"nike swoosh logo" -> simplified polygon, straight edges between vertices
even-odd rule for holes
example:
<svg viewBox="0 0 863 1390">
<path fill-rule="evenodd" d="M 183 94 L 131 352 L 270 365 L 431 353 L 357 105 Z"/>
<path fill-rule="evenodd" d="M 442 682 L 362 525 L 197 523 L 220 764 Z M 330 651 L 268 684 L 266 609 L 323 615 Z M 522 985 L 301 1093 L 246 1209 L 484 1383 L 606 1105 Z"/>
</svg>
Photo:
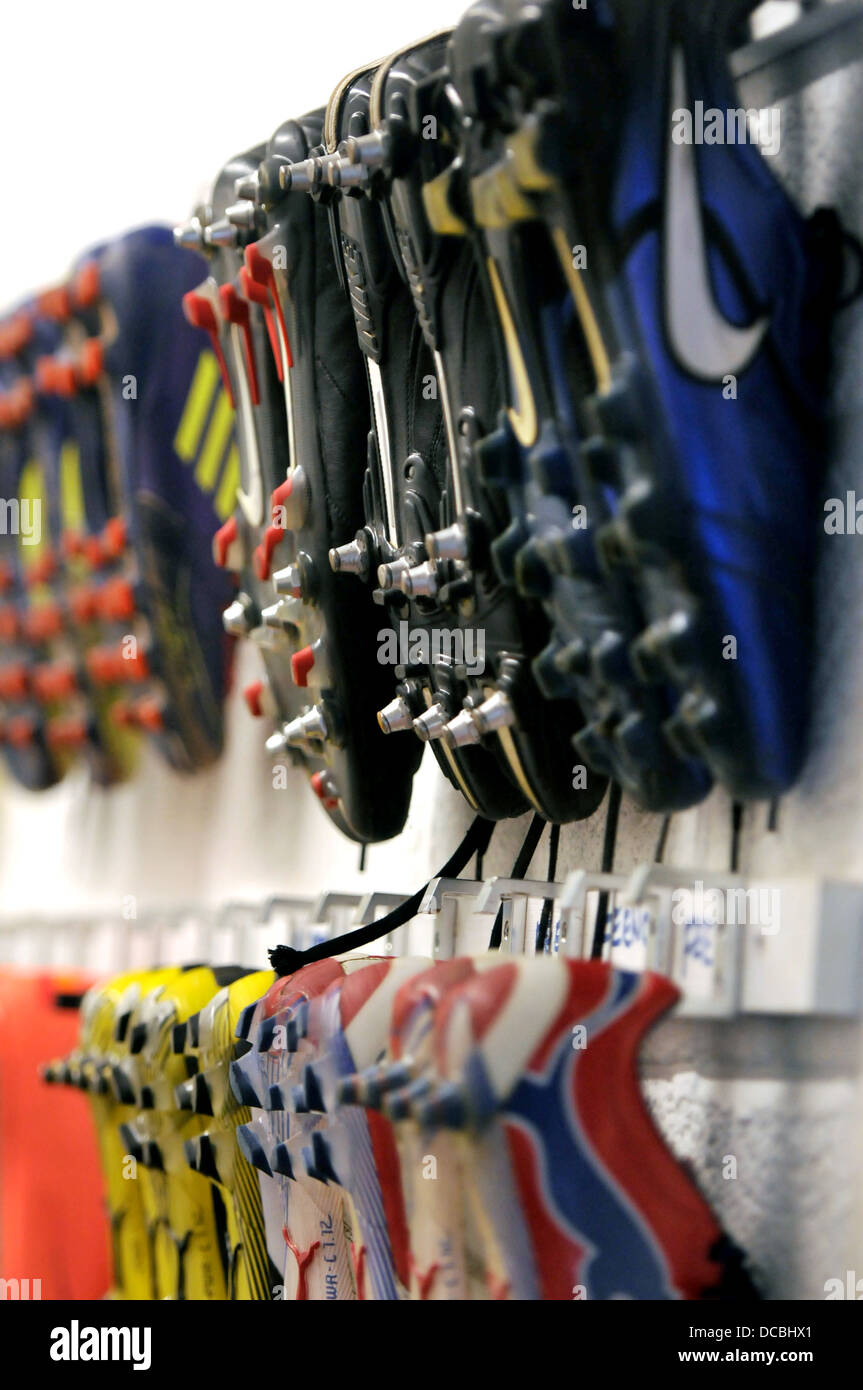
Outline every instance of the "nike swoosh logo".
<svg viewBox="0 0 863 1390">
<path fill-rule="evenodd" d="M 259 472 L 252 481 L 252 493 L 247 493 L 241 488 L 237 488 L 237 501 L 249 525 L 257 528 L 263 525 L 263 487 Z"/>
<path fill-rule="evenodd" d="M 491 287 L 503 336 L 516 404 L 508 408 L 507 414 L 518 442 L 526 449 L 536 443 L 538 432 L 538 417 L 528 371 L 512 313 L 496 262 L 489 256 L 487 264 Z"/>
<path fill-rule="evenodd" d="M 725 376 L 742 374 L 758 351 L 770 326 L 769 315 L 744 328 L 729 322 L 714 298 L 699 192 L 695 145 L 671 142 L 666 181 L 663 240 L 663 270 L 666 328 L 676 357 L 691 375 L 704 381 L 721 382 Z M 671 112 L 689 108 L 684 53 L 678 48 L 671 54 Z"/>
<path fill-rule="evenodd" d="M 395 487 L 386 399 L 380 364 L 370 357 L 366 357 L 366 364 L 370 386 L 374 418 L 375 431 L 384 492 L 384 500 L 386 515 L 386 529 L 388 538 L 394 546 L 398 546 L 398 531 L 396 515 Z"/>
<path fill-rule="evenodd" d="M 276 338 L 281 362 L 281 374 L 288 432 L 289 473 L 296 466 L 297 458 L 295 419 L 292 384 L 292 357 L 287 336 L 287 322 L 296 323 L 296 316 L 287 271 L 274 269 L 274 291 L 273 295 L 275 307 L 274 318 Z M 271 235 L 274 239 L 277 235 L 275 230 Z M 283 298 L 284 306 L 279 305 Z"/>
<path fill-rule="evenodd" d="M 451 396 L 445 364 L 439 349 L 435 348 L 433 353 L 438 383 L 450 462 L 455 514 L 460 517 L 464 511 L 465 490 L 462 479 L 462 463 L 454 426 Z"/>
<path fill-rule="evenodd" d="M 248 468 L 250 492 L 238 487 L 237 501 L 249 525 L 259 529 L 264 523 L 264 488 L 253 409 L 242 353 L 239 331 L 233 324 L 231 330 L 232 349 L 237 369 L 234 374 L 238 390 L 237 412 L 242 430 L 244 447 L 240 452 Z"/>
</svg>

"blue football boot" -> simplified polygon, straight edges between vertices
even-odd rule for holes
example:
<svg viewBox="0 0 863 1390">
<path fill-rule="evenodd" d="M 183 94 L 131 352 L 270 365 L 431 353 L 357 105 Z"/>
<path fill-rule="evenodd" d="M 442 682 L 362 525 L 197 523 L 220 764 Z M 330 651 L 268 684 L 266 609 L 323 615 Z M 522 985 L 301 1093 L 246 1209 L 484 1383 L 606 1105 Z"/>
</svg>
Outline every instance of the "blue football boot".
<svg viewBox="0 0 863 1390">
<path fill-rule="evenodd" d="M 801 217 L 768 166 L 779 115 L 761 112 L 757 126 L 740 107 L 728 68 L 728 49 L 749 6 L 602 1 L 580 10 L 560 0 L 475 4 L 454 36 L 449 63 L 466 115 L 496 155 L 470 169 L 465 196 L 490 241 L 519 227 L 525 254 L 508 258 L 523 282 L 505 286 L 530 331 L 513 333 L 510 369 L 525 388 L 515 414 L 523 426 L 530 415 L 530 383 L 539 380 L 560 399 L 560 373 L 570 378 L 571 418 L 564 440 L 572 468 L 555 482 L 535 459 L 534 515 L 553 514 L 521 558 L 525 580 L 537 568 L 549 592 L 561 576 L 605 580 L 619 641 L 588 656 L 594 672 L 607 681 L 619 714 L 623 689 L 638 720 L 591 729 L 587 740 L 638 763 L 677 754 L 678 805 L 708 790 L 705 768 L 739 798 L 777 796 L 793 783 L 803 762 L 810 701 L 800 659 L 812 640 L 812 589 L 829 328 L 841 275 L 840 228 L 830 213 Z M 550 665 L 566 669 L 585 662 L 577 603 L 569 622 L 558 603 L 559 630 L 569 629 L 574 648 L 550 653 Z M 587 526 L 569 536 L 554 505 L 583 505 Z M 656 744 L 657 704 L 645 705 L 639 681 L 668 703 L 661 751 Z"/>
<path fill-rule="evenodd" d="M 135 742 L 114 720 L 116 696 L 92 683 L 86 669 L 87 650 L 95 639 L 91 621 L 80 623 L 77 617 L 83 587 L 87 589 L 89 602 L 95 603 L 97 591 L 92 582 L 92 546 L 99 545 L 107 518 L 104 501 L 92 517 L 92 499 L 104 497 L 106 476 L 86 442 L 91 413 L 84 399 L 91 394 L 86 375 L 75 360 L 73 342 L 87 331 L 75 317 L 73 286 L 65 286 L 41 296 L 31 312 L 32 336 L 25 358 L 36 390 L 31 432 L 32 454 L 26 465 L 42 492 L 43 534 L 37 565 L 27 567 L 29 612 L 25 622 L 35 659 L 30 687 L 45 716 L 47 739 L 61 767 L 81 755 L 96 783 L 107 786 L 130 774 L 134 765 Z M 104 597 L 117 601 L 117 583 L 104 586 Z"/>
<path fill-rule="evenodd" d="M 63 773 L 48 741 L 45 715 L 34 695 L 32 679 L 39 652 L 55 633 L 50 629 L 59 617 L 50 598 L 46 599 L 48 509 L 41 473 L 32 460 L 37 399 L 32 379 L 26 370 L 23 355 L 33 338 L 31 315 L 22 313 L 7 321 L 0 331 L 0 489 L 4 510 L 0 549 L 0 736 L 6 763 L 16 780 L 33 791 L 53 785 Z"/>
<path fill-rule="evenodd" d="M 121 564 L 100 611 L 111 627 L 111 637 L 88 653 L 87 664 L 93 684 L 131 688 L 138 696 L 130 706 L 130 722 L 152 732 L 163 756 L 178 770 L 189 771 L 210 764 L 222 751 L 223 707 L 230 670 L 231 648 L 220 618 L 230 595 L 230 579 L 212 560 L 212 538 L 219 524 L 220 480 L 231 468 L 231 428 L 221 418 L 217 376 L 211 373 L 199 336 L 183 318 L 182 297 L 200 278 L 200 261 L 191 253 L 175 246 L 170 229 L 152 226 L 131 232 L 94 253 L 88 273 L 92 281 L 89 297 L 97 313 L 98 333 L 79 344 L 76 367 L 80 378 L 99 391 L 114 461 L 119 518 L 110 519 L 101 547 Z"/>
</svg>

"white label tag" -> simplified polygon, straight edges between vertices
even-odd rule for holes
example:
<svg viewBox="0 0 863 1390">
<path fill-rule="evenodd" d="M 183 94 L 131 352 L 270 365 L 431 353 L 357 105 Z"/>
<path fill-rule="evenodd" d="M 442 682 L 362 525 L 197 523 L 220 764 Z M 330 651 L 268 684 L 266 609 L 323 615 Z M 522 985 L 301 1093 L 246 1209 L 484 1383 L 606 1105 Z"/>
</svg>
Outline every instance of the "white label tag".
<svg viewBox="0 0 863 1390">
<path fill-rule="evenodd" d="M 692 998 L 704 999 L 712 996 L 716 989 L 718 941 L 718 924 L 710 915 L 693 911 L 688 913 L 679 928 L 679 982 L 685 994 Z"/>
<path fill-rule="evenodd" d="M 615 968 L 631 971 L 644 971 L 648 966 L 648 950 L 652 921 L 650 909 L 644 905 L 616 907 L 611 913 L 606 926 L 604 955 Z"/>
</svg>

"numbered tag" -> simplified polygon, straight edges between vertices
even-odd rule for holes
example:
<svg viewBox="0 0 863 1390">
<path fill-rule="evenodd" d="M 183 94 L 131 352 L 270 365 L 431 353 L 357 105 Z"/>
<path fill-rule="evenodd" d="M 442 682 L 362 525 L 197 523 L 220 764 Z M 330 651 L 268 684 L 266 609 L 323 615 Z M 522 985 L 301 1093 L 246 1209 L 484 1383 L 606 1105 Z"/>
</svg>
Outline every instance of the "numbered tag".
<svg viewBox="0 0 863 1390">
<path fill-rule="evenodd" d="M 727 925 L 723 894 L 717 890 L 704 891 L 698 884 L 695 892 L 680 890 L 676 893 L 672 914 L 675 932 L 675 947 L 672 973 L 684 996 L 677 1011 L 682 1015 L 701 1016 L 725 1016 L 733 1010 L 736 985 L 735 963 L 738 938 L 737 927 Z"/>
<path fill-rule="evenodd" d="M 643 904 L 616 907 L 609 915 L 605 933 L 604 956 L 612 965 L 619 969 L 636 972 L 645 970 L 649 963 L 649 948 L 652 926 L 652 915 L 649 907 Z"/>
<path fill-rule="evenodd" d="M 697 915 L 684 922 L 681 931 L 681 979 L 685 992 L 695 998 L 708 998 L 714 993 L 715 985 L 719 924 L 709 918 L 705 920 Z"/>
</svg>

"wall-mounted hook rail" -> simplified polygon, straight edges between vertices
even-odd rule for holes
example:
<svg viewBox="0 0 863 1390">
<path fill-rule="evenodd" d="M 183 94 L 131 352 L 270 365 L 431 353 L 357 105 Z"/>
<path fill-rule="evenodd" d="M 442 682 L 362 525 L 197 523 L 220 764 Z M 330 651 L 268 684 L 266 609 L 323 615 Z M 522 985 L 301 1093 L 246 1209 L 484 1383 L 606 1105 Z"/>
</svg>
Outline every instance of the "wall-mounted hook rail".
<svg viewBox="0 0 863 1390">
<path fill-rule="evenodd" d="M 574 871 L 562 883 L 497 877 L 485 881 L 439 878 L 430 881 L 413 919 L 370 947 L 372 954 L 425 955 L 438 959 L 485 953 L 489 944 L 489 919 L 501 912 L 501 952 L 533 955 L 543 903 L 550 899 L 554 907 L 545 950 L 581 959 L 592 955 L 601 901 L 606 907 L 600 953 L 617 968 L 635 971 L 653 969 L 674 979 L 681 993 L 677 1016 L 718 1019 L 749 1015 L 856 1017 L 863 1008 L 863 885 L 792 877 L 767 879 L 644 863 L 628 874 Z M 0 920 L 0 958 L 15 966 L 44 968 L 82 968 L 102 976 L 170 961 L 185 965 L 193 960 L 261 966 L 269 947 L 282 942 L 302 950 L 358 926 L 370 924 L 405 900 L 404 895 L 377 889 L 370 893 L 324 892 L 316 901 L 300 896 L 273 897 L 262 903 L 231 900 L 217 909 L 192 905 L 142 910 L 130 921 L 115 913 Z"/>
<path fill-rule="evenodd" d="M 486 948 L 489 928 L 483 918 L 477 923 L 478 913 L 476 903 L 485 885 L 482 881 L 438 877 L 430 881 L 419 907 L 419 914 L 427 915 L 432 930 L 431 953 L 435 959 L 448 959 L 457 955 L 478 953 Z"/>
<path fill-rule="evenodd" d="M 840 0 L 809 12 L 790 25 L 740 48 L 731 57 L 731 71 L 737 80 L 741 99 L 746 107 L 764 108 L 774 104 L 854 62 L 863 60 L 863 3 L 859 0 Z"/>
</svg>

